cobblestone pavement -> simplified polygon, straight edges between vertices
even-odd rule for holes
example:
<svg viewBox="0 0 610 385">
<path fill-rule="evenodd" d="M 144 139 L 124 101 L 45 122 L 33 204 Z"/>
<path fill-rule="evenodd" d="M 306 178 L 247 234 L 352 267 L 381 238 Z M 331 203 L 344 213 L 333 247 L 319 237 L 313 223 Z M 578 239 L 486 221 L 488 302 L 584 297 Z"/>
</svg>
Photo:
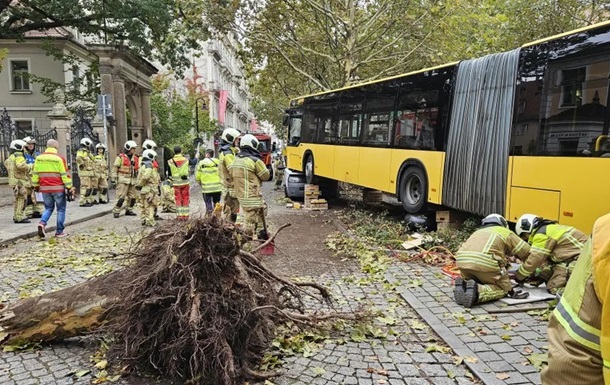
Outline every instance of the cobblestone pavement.
<svg viewBox="0 0 610 385">
<path fill-rule="evenodd" d="M 546 353 L 548 341 L 546 337 L 547 321 L 528 314 L 527 309 L 545 302 L 511 306 L 510 309 L 521 308 L 522 312 L 490 314 L 490 311 L 501 311 L 506 309 L 506 305 L 498 301 L 475 307 L 469 310 L 462 307 L 454 302 L 450 278 L 442 275 L 439 268 L 422 265 L 399 263 L 393 265 L 386 274 L 386 279 L 390 282 L 411 282 L 417 279 L 421 286 L 405 289 L 404 285 L 399 286 L 399 293 L 454 350 L 460 356 L 477 357 L 475 362 L 465 362 L 484 383 L 517 384 L 541 384 L 540 374 L 537 368 L 529 363 L 528 356 Z"/>
</svg>

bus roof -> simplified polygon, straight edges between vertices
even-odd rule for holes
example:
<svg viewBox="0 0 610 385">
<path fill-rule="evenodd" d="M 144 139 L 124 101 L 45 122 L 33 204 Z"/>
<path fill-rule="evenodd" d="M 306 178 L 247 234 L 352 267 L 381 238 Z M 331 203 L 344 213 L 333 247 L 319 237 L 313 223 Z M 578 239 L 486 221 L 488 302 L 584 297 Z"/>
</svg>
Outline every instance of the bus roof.
<svg viewBox="0 0 610 385">
<path fill-rule="evenodd" d="M 340 88 L 297 97 L 291 99 L 291 102 L 315 96 L 336 92 L 367 85 L 379 83 L 390 80 L 402 77 L 416 74 L 438 69 L 440 69 L 458 64 L 459 61 L 452 62 L 432 67 L 401 74 L 377 80 L 360 83 L 347 86 Z M 594 24 L 584 27 L 572 30 L 559 34 L 544 38 L 525 44 L 520 47 L 524 48 L 573 34 L 590 30 L 601 26 L 610 25 L 610 20 Z"/>
</svg>

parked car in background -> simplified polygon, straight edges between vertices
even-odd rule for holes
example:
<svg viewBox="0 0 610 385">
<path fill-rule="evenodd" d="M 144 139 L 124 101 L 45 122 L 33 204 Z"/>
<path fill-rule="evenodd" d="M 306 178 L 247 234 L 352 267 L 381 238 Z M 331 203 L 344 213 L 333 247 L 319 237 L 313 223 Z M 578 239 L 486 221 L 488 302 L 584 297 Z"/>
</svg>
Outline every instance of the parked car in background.
<svg viewBox="0 0 610 385">
<path fill-rule="evenodd" d="M 304 199 L 305 173 L 299 172 L 286 168 L 284 172 L 284 189 L 286 197 L 292 199 Z"/>
</svg>

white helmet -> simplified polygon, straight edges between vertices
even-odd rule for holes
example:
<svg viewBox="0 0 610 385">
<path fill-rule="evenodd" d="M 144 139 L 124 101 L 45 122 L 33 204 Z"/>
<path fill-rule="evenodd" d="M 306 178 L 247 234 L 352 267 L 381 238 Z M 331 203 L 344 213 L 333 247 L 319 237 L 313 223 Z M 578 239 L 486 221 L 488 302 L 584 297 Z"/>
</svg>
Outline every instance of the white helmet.
<svg viewBox="0 0 610 385">
<path fill-rule="evenodd" d="M 23 137 L 23 141 L 27 143 L 28 144 L 36 144 L 36 142 L 35 138 L 29 136 L 24 138 Z"/>
<path fill-rule="evenodd" d="M 491 214 L 487 216 L 481 221 L 483 226 L 492 224 L 501 226 L 507 228 L 509 227 L 508 224 L 507 220 L 501 215 L 497 214 Z"/>
<path fill-rule="evenodd" d="M 83 138 L 82 140 L 81 138 L 80 144 L 84 146 L 89 147 L 93 144 L 93 141 L 91 139 L 87 138 Z"/>
<path fill-rule="evenodd" d="M 257 151 L 259 142 L 254 135 L 249 134 L 245 134 L 241 139 L 240 144 L 240 148 L 247 147 L 249 147 Z"/>
<path fill-rule="evenodd" d="M 233 143 L 237 137 L 238 138 L 241 134 L 241 132 L 236 129 L 232 128 L 226 128 L 223 132 L 221 136 L 221 139 L 226 142 Z"/>
<path fill-rule="evenodd" d="M 533 214 L 523 214 L 516 223 L 515 230 L 516 234 L 520 236 L 523 233 L 530 233 L 537 227 L 540 217 Z"/>
<path fill-rule="evenodd" d="M 132 140 L 130 140 L 126 142 L 125 141 L 124 148 L 127 152 L 128 151 L 132 149 L 137 148 L 138 146 L 136 142 Z"/>
<path fill-rule="evenodd" d="M 23 151 L 23 150 L 27 144 L 26 142 L 20 139 L 15 139 L 17 140 L 13 140 L 10 144 L 10 149 L 18 151 Z"/>
<path fill-rule="evenodd" d="M 142 156 L 144 159 L 153 160 L 154 160 L 157 155 L 157 154 L 154 150 L 150 149 L 148 149 L 143 152 Z"/>
<path fill-rule="evenodd" d="M 106 150 L 106 146 L 102 143 L 99 143 L 95 146 L 96 150 L 102 149 Z"/>
<path fill-rule="evenodd" d="M 157 148 L 157 144 L 152 140 L 148 139 L 143 142 L 143 148 L 149 150 L 154 150 Z"/>
</svg>

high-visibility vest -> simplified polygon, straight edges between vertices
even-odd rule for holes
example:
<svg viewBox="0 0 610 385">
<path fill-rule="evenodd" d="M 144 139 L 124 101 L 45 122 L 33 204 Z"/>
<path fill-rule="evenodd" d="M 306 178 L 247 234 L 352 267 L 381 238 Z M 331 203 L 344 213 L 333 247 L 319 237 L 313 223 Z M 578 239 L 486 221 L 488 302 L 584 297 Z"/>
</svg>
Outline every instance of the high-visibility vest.
<svg viewBox="0 0 610 385">
<path fill-rule="evenodd" d="M 189 163 L 187 159 L 182 155 L 178 154 L 168 161 L 170 169 L 171 176 L 170 176 L 173 186 L 183 186 L 189 184 L 188 176 L 189 168 Z"/>
<path fill-rule="evenodd" d="M 222 191 L 222 187 L 221 180 L 219 173 L 219 167 L 220 161 L 215 158 L 205 158 L 200 161 L 197 167 L 196 179 L 201 185 L 202 189 L 202 193 L 207 194 L 216 193 Z"/>
<path fill-rule="evenodd" d="M 113 172 L 113 178 L 118 178 L 118 183 L 131 185 L 135 185 L 137 179 L 137 175 L 139 168 L 139 161 L 138 157 L 134 154 L 131 158 L 124 153 L 120 153 L 116 157 L 112 172 Z"/>
<path fill-rule="evenodd" d="M 33 167 L 32 176 L 32 183 L 34 187 L 39 187 L 41 193 L 54 193 L 63 192 L 67 188 L 72 188 L 72 181 L 67 173 L 66 161 L 63 157 L 59 155 L 57 149 L 53 148 L 47 148 L 45 152 L 37 157 Z"/>
<path fill-rule="evenodd" d="M 543 383 L 556 383 L 560 380 L 567 384 L 573 382 L 571 378 L 563 378 L 572 375 L 582 379 L 580 383 L 603 384 L 610 385 L 610 273 L 610 214 L 602 217 L 595 223 L 591 238 L 586 244 L 577 262 L 563 294 L 550 319 L 548 332 L 549 342 L 549 366 L 542 372 Z"/>
</svg>

